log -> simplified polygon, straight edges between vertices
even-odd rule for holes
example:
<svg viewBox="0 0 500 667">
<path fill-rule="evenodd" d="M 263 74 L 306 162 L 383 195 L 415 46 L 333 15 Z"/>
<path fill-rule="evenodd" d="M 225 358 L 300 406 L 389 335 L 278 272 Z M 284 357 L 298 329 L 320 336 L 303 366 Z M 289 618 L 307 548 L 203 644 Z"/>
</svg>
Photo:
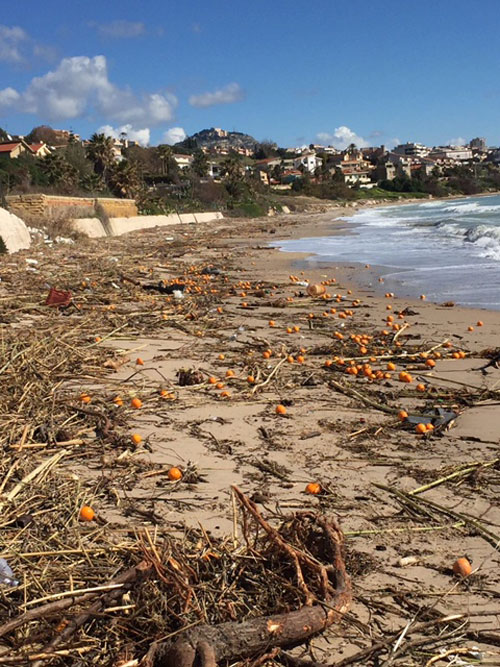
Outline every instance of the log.
<svg viewBox="0 0 500 667">
<path fill-rule="evenodd" d="M 154 648 L 153 667 L 195 667 L 197 649 L 202 645 L 212 647 L 216 662 L 221 661 L 232 661 L 257 656 L 273 647 L 292 647 L 323 631 L 334 622 L 340 620 L 349 606 L 346 598 L 345 607 L 340 606 L 339 611 L 332 609 L 326 609 L 320 605 L 306 606 L 292 612 L 250 619 L 241 623 L 229 622 L 214 626 L 201 625 L 185 632 L 180 640 L 172 645 L 159 644 Z M 217 663 L 202 661 L 200 667 L 211 667 Z"/>
</svg>

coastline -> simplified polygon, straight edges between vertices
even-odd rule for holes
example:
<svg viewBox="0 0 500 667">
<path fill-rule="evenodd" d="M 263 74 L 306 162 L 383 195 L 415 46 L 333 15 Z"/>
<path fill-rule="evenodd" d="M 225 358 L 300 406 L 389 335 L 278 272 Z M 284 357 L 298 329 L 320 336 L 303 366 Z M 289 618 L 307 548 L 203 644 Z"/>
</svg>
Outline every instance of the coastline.
<svg viewBox="0 0 500 667">
<path fill-rule="evenodd" d="M 445 307 L 399 297 L 388 299 L 355 282 L 360 266 L 315 267 L 302 276 L 296 266 L 304 257 L 268 247 L 270 239 L 338 229 L 330 213 L 298 214 L 253 220 L 227 220 L 167 230 L 172 241 L 159 229 L 67 247 L 37 247 L 9 258 L 2 268 L 0 294 L 9 317 L 1 326 L 5 334 L 23 328 L 27 335 L 78 332 L 73 348 L 65 344 L 55 356 L 55 368 L 70 349 L 85 351 L 89 364 L 60 385 L 56 374 L 50 396 L 65 406 L 77 405 L 83 391 L 91 395 L 91 408 L 107 415 L 122 438 L 111 444 L 98 433 L 99 422 L 87 415 L 79 444 L 54 472 L 67 482 L 75 476 L 103 521 L 107 543 L 133 534 L 170 535 L 203 527 L 202 543 L 214 548 L 224 540 L 235 540 L 230 485 L 240 487 L 272 521 L 300 509 L 338 516 L 346 536 L 347 563 L 356 596 L 351 612 L 365 630 L 360 634 L 348 620 L 313 640 L 312 645 L 322 661 L 348 657 L 371 645 L 373 632 L 389 633 L 405 625 L 415 612 L 401 601 L 417 599 L 420 609 L 461 614 L 465 608 L 475 645 L 487 651 L 480 632 L 499 633 L 500 625 L 489 590 L 500 596 L 500 554 L 481 534 L 445 511 L 463 513 L 498 535 L 500 519 L 495 483 L 500 421 L 500 370 L 492 365 L 484 374 L 476 370 L 489 362 L 481 351 L 498 346 L 500 312 Z M 32 461 L 39 436 L 18 420 L 3 436 L 6 456 Z M 439 407 L 456 414 L 449 426 L 422 436 L 396 415 L 401 408 L 427 422 Z M 79 308 L 62 314 L 42 307 L 48 284 L 63 285 L 73 290 Z M 143 290 L 140 284 L 179 279 L 193 281 L 193 290 L 179 300 Z M 330 299 L 309 298 L 291 274 L 317 282 L 329 280 Z M 389 358 L 396 368 L 381 380 L 360 372 L 358 377 L 346 373 L 345 359 L 386 372 Z M 453 578 L 451 567 L 456 557 L 469 557 L 477 573 L 465 582 Z M 170 483 L 166 473 L 171 466 L 196 473 L 190 482 Z M 420 488 L 416 509 L 408 510 L 390 490 L 408 493 Z M 115 395 L 142 398 L 141 410 L 112 406 Z M 178 373 L 184 368 L 202 374 L 196 385 L 180 385 Z M 13 568 L 30 578 L 25 562 L 14 553 L 9 556 Z M 21 280 L 24 299 L 20 305 L 6 286 Z M 428 500 L 445 510 L 429 514 L 417 510 Z M 317 496 L 303 492 L 307 483 L 318 482 L 324 491 Z M 399 382 L 398 376 L 404 369 L 413 375 L 413 383 Z M 37 259 L 36 272 L 26 270 L 25 257 Z M 132 448 L 129 434 L 139 433 L 144 441 Z M 275 414 L 278 404 L 286 405 L 286 416 Z M 366 348 L 350 336 L 366 337 Z M 404 329 L 392 329 L 388 315 Z M 9 447 L 23 439 L 23 451 Z M 435 369 L 425 365 L 428 356 L 435 360 Z M 159 388 L 169 392 L 166 401 L 159 397 Z M 225 385 L 218 390 L 209 377 Z M 202 274 L 208 266 L 219 273 Z"/>
<path fill-rule="evenodd" d="M 412 285 L 412 272 L 419 272 L 419 266 L 406 267 L 402 264 L 390 265 L 369 265 L 369 270 L 364 262 L 355 260 L 355 247 L 352 248 L 352 258 L 346 258 L 345 249 L 341 258 L 336 258 L 334 247 L 329 253 L 329 259 L 319 255 L 313 250 L 295 251 L 279 246 L 280 242 L 299 241 L 322 237 L 330 238 L 338 235 L 347 236 L 355 233 L 355 229 L 364 223 L 343 219 L 355 217 L 362 210 L 392 207 L 403 207 L 421 203 L 421 198 L 402 203 L 376 204 L 370 202 L 364 206 L 358 206 L 354 209 L 342 207 L 333 208 L 330 212 L 321 214 L 315 224 L 308 224 L 301 230 L 284 231 L 279 240 L 272 241 L 272 245 L 285 254 L 290 254 L 295 258 L 294 268 L 311 274 L 320 270 L 327 271 L 332 267 L 352 286 L 364 289 L 371 289 L 381 297 L 389 290 L 407 300 L 418 303 L 420 294 L 429 290 L 429 285 L 417 288 Z M 460 303 L 460 295 L 448 295 L 446 293 L 441 296 L 427 297 L 432 302 L 438 305 L 444 302 L 457 302 L 456 307 L 479 311 L 500 311 L 499 304 L 474 305 L 470 303 Z M 432 201 L 453 201 L 470 197 L 456 197 L 432 198 Z M 493 196 L 498 193 L 487 193 L 482 196 Z M 476 284 L 479 298 L 480 286 Z M 358 240 L 363 244 L 363 237 Z"/>
</svg>

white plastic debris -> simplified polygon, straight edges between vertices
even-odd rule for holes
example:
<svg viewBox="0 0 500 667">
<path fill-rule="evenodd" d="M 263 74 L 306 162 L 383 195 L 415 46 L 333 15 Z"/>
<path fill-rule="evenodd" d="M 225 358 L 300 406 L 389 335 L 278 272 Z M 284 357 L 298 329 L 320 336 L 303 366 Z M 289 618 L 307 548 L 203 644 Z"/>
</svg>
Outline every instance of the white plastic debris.
<svg viewBox="0 0 500 667">
<path fill-rule="evenodd" d="M 14 577 L 14 573 L 5 559 L 0 558 L 0 585 L 5 585 L 15 587 L 19 585 L 19 581 Z"/>
</svg>

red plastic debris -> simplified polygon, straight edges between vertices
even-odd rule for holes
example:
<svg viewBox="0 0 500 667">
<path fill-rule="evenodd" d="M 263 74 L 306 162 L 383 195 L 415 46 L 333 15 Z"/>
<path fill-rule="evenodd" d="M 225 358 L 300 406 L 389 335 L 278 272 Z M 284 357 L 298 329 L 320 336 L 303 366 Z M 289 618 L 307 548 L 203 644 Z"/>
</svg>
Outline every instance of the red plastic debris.
<svg viewBox="0 0 500 667">
<path fill-rule="evenodd" d="M 67 306 L 71 303 L 72 297 L 72 292 L 68 291 L 59 290 L 55 288 L 50 288 L 49 293 L 45 301 L 45 305 L 50 306 Z"/>
</svg>

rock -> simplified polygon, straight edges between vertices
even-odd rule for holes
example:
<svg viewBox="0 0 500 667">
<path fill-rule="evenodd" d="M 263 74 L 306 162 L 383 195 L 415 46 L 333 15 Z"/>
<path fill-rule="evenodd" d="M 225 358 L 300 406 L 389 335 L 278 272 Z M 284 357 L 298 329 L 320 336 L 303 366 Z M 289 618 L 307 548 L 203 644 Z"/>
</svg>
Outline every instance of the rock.
<svg viewBox="0 0 500 667">
<path fill-rule="evenodd" d="M 0 236 L 3 240 L 9 253 L 14 253 L 20 250 L 29 248 L 31 243 L 30 233 L 24 221 L 15 215 L 10 213 L 5 209 L 0 207 Z"/>
</svg>

